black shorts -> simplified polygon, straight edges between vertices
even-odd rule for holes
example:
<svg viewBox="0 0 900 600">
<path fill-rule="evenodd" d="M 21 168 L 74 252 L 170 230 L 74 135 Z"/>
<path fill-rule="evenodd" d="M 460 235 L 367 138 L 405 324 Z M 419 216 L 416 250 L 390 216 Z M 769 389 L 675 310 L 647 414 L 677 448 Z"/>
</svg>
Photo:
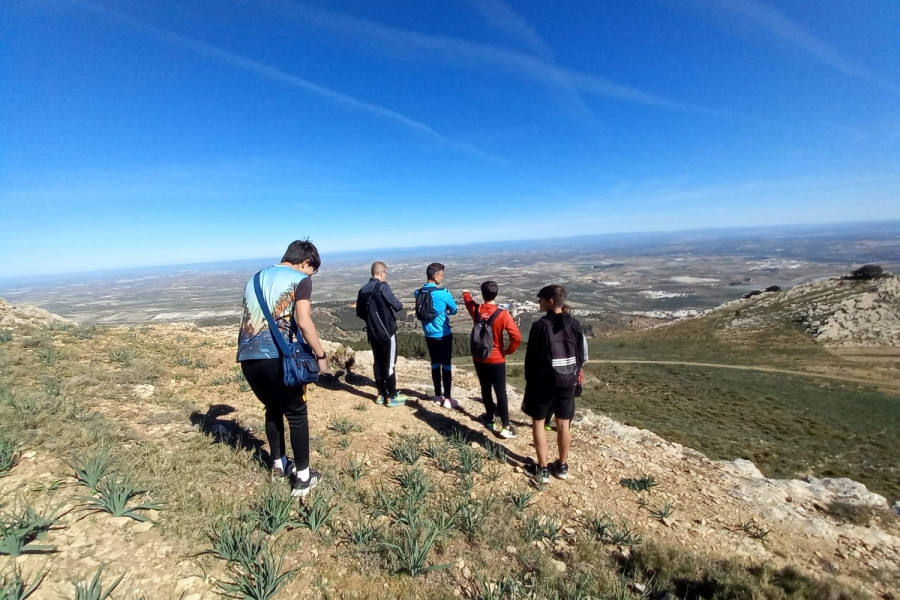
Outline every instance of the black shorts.
<svg viewBox="0 0 900 600">
<path fill-rule="evenodd" d="M 536 420 L 548 419 L 553 413 L 558 419 L 567 420 L 573 419 L 575 412 L 575 386 L 566 388 L 540 387 L 526 385 L 525 393 L 521 409 L 525 414 Z"/>
</svg>

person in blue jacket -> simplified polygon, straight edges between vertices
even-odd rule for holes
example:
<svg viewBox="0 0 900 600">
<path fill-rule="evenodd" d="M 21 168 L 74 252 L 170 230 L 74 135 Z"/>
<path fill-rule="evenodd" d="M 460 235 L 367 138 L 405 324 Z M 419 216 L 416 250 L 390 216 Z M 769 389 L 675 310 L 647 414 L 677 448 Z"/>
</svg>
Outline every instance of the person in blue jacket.
<svg viewBox="0 0 900 600">
<path fill-rule="evenodd" d="M 435 393 L 432 401 L 446 408 L 458 408 L 458 402 L 451 397 L 452 374 L 451 365 L 453 338 L 448 316 L 457 314 L 457 305 L 450 292 L 439 285 L 443 282 L 445 265 L 436 262 L 428 265 L 426 270 L 427 282 L 423 287 L 415 291 L 416 299 L 423 293 L 431 294 L 432 303 L 436 316 L 431 320 L 422 323 L 431 362 L 432 376 Z"/>
</svg>

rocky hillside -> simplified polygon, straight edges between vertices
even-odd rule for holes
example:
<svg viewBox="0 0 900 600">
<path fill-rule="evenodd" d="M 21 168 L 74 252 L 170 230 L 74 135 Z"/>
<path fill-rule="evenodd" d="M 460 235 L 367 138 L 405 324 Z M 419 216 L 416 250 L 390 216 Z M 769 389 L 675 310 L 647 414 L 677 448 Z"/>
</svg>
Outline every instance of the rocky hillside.
<svg viewBox="0 0 900 600">
<path fill-rule="evenodd" d="M 900 347 L 900 276 L 887 276 L 880 279 L 865 281 L 842 279 L 827 279 L 797 286 L 789 290 L 763 293 L 731 302 L 709 312 L 710 316 L 734 315 L 726 327 L 731 332 L 764 330 L 783 326 L 787 320 L 811 335 L 821 343 L 830 346 Z"/>
<path fill-rule="evenodd" d="M 619 598 L 680 598 L 699 588 L 722 592 L 748 585 L 762 598 L 783 598 L 785 590 L 806 580 L 832 582 L 858 595 L 838 595 L 835 587 L 814 588 L 800 598 L 894 598 L 900 583 L 900 528 L 885 499 L 848 480 L 766 480 L 750 462 L 714 462 L 698 452 L 587 411 L 579 412 L 574 423 L 570 478 L 537 491 L 522 468 L 533 454 L 527 418 L 513 410 L 520 437 L 506 442 L 493 437 L 476 421 L 481 409 L 476 379 L 468 367 L 455 370 L 454 389 L 462 410 L 449 411 L 429 403 L 430 373 L 426 362 L 401 359 L 397 366 L 399 384 L 414 401 L 392 410 L 373 404 L 370 352 L 358 352 L 352 374 L 311 390 L 309 400 L 314 464 L 326 473 L 326 482 L 313 494 L 337 503 L 333 519 L 318 534 L 299 526 L 265 539 L 285 555 L 284 569 L 298 569 L 279 597 L 486 598 L 495 580 L 520 591 L 502 597 L 545 597 L 585 580 L 620 590 Z M 97 329 L 68 324 L 33 309 L 0 302 L 0 433 L 17 441 L 18 462 L 2 478 L 0 501 L 6 520 L 22 502 L 57 508 L 60 521 L 39 543 L 57 548 L 53 554 L 23 554 L 14 562 L 27 576 L 48 570 L 35 598 L 71 597 L 73 580 L 88 579 L 101 566 L 107 583 L 123 575 L 122 597 L 178 597 L 193 600 L 221 597 L 221 583 L 235 580 L 235 571 L 203 553 L 211 545 L 204 533 L 221 518 L 253 519 L 258 494 L 267 492 L 266 472 L 252 461 L 253 449 L 264 450 L 263 409 L 234 369 L 234 329 L 167 325 Z M 398 494 L 406 467 L 396 459 L 395 449 L 405 441 L 441 449 L 430 458 L 425 452 L 415 463 L 433 490 L 423 506 L 445 506 L 439 502 L 464 502 L 473 520 L 486 506 L 494 506 L 481 529 L 446 533 L 425 563 L 450 567 L 419 578 L 398 574 L 396 561 L 383 545 L 355 546 L 353 540 L 366 511 L 375 511 L 379 490 Z M 87 489 L 73 484 L 71 462 L 111 447 L 115 465 L 151 491 L 144 499 L 164 502 L 162 509 L 149 511 L 150 523 L 84 510 Z M 471 451 L 484 465 L 471 474 L 472 490 L 460 494 L 467 478 L 440 460 L 444 452 L 460 461 Z M 398 543 L 404 522 L 381 513 L 373 522 L 380 534 Z M 527 510 L 513 512 L 509 499 L 534 492 Z M 609 531 L 599 537 L 591 524 L 598 515 L 609 515 Z M 534 536 L 532 528 L 560 524 L 558 533 Z M 725 582 L 725 572 L 743 573 L 743 583 Z M 520 404 L 520 390 L 511 390 L 511 407 Z M 354 465 L 362 465 L 358 481 L 349 477 Z M 504 461 L 490 459 L 501 443 Z"/>
</svg>

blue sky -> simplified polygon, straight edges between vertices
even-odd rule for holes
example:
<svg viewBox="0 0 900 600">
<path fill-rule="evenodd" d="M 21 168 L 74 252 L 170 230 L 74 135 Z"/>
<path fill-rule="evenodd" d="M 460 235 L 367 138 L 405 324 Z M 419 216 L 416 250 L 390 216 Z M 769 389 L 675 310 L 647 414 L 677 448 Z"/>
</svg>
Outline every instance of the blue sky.
<svg viewBox="0 0 900 600">
<path fill-rule="evenodd" d="M 98 0 L 18 0 L 0 6 L 0 277 L 280 255 L 291 239 L 310 237 L 323 252 L 634 231 L 895 219 L 900 217 L 900 5 L 894 0 L 837 1 L 663 0 L 541 2 L 398 0 L 392 2 L 260 0 L 153 2 Z"/>
</svg>

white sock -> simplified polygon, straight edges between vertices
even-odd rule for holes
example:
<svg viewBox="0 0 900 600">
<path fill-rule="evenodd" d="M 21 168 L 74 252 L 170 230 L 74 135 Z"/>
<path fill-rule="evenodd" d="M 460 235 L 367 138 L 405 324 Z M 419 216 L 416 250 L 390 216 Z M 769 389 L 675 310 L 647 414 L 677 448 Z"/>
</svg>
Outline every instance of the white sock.
<svg viewBox="0 0 900 600">
<path fill-rule="evenodd" d="M 287 462 L 288 462 L 286 456 L 282 456 L 281 458 L 275 460 L 273 464 L 273 469 L 279 470 L 283 472 L 286 470 Z"/>
<path fill-rule="evenodd" d="M 309 467 L 306 468 L 302 470 L 298 471 L 297 472 L 298 478 L 302 481 L 308 481 L 310 478 L 310 471 Z"/>
</svg>

